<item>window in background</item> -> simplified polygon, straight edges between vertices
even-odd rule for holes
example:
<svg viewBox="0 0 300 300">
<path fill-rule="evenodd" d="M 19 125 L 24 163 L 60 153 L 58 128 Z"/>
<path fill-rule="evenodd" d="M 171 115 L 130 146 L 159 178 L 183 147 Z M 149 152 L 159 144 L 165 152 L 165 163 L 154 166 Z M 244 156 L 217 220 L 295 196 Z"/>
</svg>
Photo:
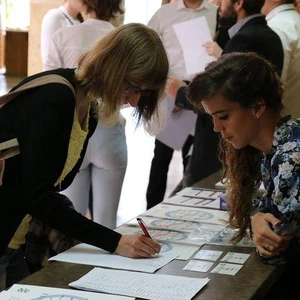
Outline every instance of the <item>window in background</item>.
<svg viewBox="0 0 300 300">
<path fill-rule="evenodd" d="M 30 21 L 30 7 L 29 0 L 3 0 L 0 2 L 4 3 L 1 6 L 2 10 L 6 9 L 5 10 L 5 25 L 6 29 L 13 30 L 28 30 Z"/>
</svg>

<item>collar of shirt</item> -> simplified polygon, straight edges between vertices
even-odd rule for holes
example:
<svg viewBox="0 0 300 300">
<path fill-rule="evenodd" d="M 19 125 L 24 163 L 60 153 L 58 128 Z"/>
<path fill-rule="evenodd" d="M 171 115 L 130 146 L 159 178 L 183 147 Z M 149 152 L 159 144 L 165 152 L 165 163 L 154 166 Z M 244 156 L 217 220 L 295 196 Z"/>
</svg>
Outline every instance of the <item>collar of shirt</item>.
<svg viewBox="0 0 300 300">
<path fill-rule="evenodd" d="M 60 11 L 67 17 L 65 18 L 68 18 L 70 23 L 73 25 L 78 24 L 80 24 L 80 22 L 77 18 L 73 18 L 68 12 L 65 8 L 64 6 L 61 6 L 57 9 Z"/>
<path fill-rule="evenodd" d="M 280 5 L 271 10 L 266 16 L 266 20 L 268 21 L 269 20 L 273 17 L 279 13 L 283 11 L 290 10 L 295 10 L 294 4 L 283 4 L 281 5 Z"/>
<path fill-rule="evenodd" d="M 177 6 L 177 10 L 193 10 L 195 11 L 200 10 L 205 8 L 209 8 L 208 2 L 207 0 L 203 0 L 200 6 L 194 9 L 190 8 L 187 8 L 184 3 L 184 0 L 178 0 L 173 4 Z"/>
<path fill-rule="evenodd" d="M 231 38 L 240 30 L 242 26 L 250 20 L 259 16 L 264 16 L 261 14 L 256 14 L 249 16 L 239 21 L 228 30 L 229 37 Z"/>
<path fill-rule="evenodd" d="M 109 29 L 113 30 L 115 27 L 110 23 L 109 22 L 97 19 L 95 19 L 89 18 L 85 20 L 82 24 L 86 24 L 85 25 L 97 27 L 101 26 L 102 29 Z"/>
</svg>

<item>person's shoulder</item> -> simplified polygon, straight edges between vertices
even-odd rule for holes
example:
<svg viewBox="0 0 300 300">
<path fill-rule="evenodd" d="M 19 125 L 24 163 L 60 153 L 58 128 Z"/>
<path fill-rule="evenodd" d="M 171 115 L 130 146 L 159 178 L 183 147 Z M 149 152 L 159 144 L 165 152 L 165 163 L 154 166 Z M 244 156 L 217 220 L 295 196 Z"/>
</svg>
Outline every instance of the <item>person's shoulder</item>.
<svg viewBox="0 0 300 300">
<path fill-rule="evenodd" d="M 53 9 L 49 9 L 51 10 L 47 11 L 43 18 L 42 22 L 44 23 L 47 22 L 55 22 L 60 21 L 65 19 L 64 15 L 62 13 L 59 9 L 60 8 L 55 8 Z"/>
<path fill-rule="evenodd" d="M 38 73 L 32 75 L 27 77 L 24 79 L 18 84 L 11 89 L 11 91 L 13 91 L 23 85 L 31 81 L 36 79 L 41 78 L 44 76 L 51 75 L 58 75 L 64 78 L 75 88 L 75 69 L 67 68 L 58 68 L 60 69 L 51 70 Z M 50 79 L 52 80 L 49 79 L 49 81 L 42 85 L 45 86 L 51 84 L 55 84 L 58 89 L 62 91 L 64 91 L 69 94 L 72 93 L 74 96 L 74 93 L 72 89 L 65 84 L 62 83 L 54 78 Z M 54 90 L 57 91 L 57 89 Z"/>
<path fill-rule="evenodd" d="M 170 3 L 162 5 L 156 12 L 156 13 L 165 14 L 165 13 L 170 14 L 168 13 L 176 11 L 178 7 L 178 3 L 176 2 L 172 2 L 174 3 Z"/>
<path fill-rule="evenodd" d="M 287 115 L 281 120 L 277 128 L 277 131 L 275 135 L 280 144 L 282 144 L 282 149 L 286 151 L 288 151 L 295 147 L 300 148 L 300 119 L 294 118 L 293 118 L 289 115 Z M 295 146 L 291 147 L 291 142 Z"/>
</svg>

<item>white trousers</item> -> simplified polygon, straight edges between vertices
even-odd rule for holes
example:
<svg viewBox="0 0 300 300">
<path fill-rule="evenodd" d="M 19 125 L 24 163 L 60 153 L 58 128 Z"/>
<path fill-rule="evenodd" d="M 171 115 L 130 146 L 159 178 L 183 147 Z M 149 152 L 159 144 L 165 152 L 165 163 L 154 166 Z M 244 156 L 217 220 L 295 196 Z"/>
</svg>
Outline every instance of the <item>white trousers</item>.
<svg viewBox="0 0 300 300">
<path fill-rule="evenodd" d="M 109 127 L 103 124 L 99 121 L 96 129 L 89 142 L 85 156 L 81 167 L 72 184 L 65 190 L 61 192 L 69 198 L 73 203 L 76 210 L 86 216 L 89 200 L 89 193 L 90 187 L 92 188 L 93 208 L 93 220 L 100 224 L 113 229 L 116 227 L 117 212 L 123 183 L 127 165 L 127 149 L 125 131 L 125 127 L 126 121 L 120 113 L 120 121 L 116 124 Z"/>
</svg>

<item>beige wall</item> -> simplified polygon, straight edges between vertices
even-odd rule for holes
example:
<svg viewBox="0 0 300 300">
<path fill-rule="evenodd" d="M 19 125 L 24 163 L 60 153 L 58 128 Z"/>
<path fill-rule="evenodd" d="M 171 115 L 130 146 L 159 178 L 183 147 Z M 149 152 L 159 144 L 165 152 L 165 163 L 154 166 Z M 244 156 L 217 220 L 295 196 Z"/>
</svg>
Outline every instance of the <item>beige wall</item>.
<svg viewBox="0 0 300 300">
<path fill-rule="evenodd" d="M 30 0 L 30 21 L 28 47 L 28 76 L 36 73 L 42 71 L 42 65 L 40 49 L 40 32 L 42 19 L 44 15 L 49 9 L 57 7 L 63 4 L 63 0 Z"/>
</svg>

